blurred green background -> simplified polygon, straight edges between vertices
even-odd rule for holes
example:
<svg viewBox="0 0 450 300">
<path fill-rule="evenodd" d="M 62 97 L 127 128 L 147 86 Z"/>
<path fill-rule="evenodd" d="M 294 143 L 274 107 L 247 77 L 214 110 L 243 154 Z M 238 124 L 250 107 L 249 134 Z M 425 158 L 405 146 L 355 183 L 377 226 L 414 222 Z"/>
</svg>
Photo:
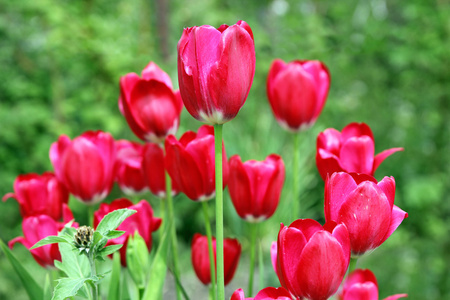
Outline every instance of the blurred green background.
<svg viewBox="0 0 450 300">
<path fill-rule="evenodd" d="M 289 1 L 285 0 L 238 1 L 126 0 L 24 0 L 18 1 L 0 0 L 0 188 L 0 195 L 11 192 L 14 179 L 18 174 L 51 170 L 48 154 L 49 146 L 61 133 L 74 137 L 87 130 L 98 129 L 111 132 L 114 137 L 136 140 L 117 108 L 119 78 L 129 72 L 139 73 L 149 61 L 154 61 L 169 74 L 177 87 L 176 45 L 184 27 L 207 24 L 217 27 L 244 19 L 253 29 L 256 52 L 256 71 L 253 85 L 246 103 L 236 118 L 224 126 L 224 139 L 228 156 L 239 153 L 243 160 L 264 158 L 271 153 L 281 153 L 287 166 L 287 176 L 279 208 L 276 214 L 261 226 L 262 245 L 264 252 L 264 285 L 279 285 L 270 263 L 269 249 L 271 241 L 276 239 L 280 221 L 288 225 L 293 219 L 290 215 L 292 178 L 293 136 L 280 128 L 273 118 L 266 96 L 265 83 L 268 70 L 273 59 L 317 59 L 323 61 L 331 71 L 332 83 L 327 103 L 317 123 L 309 131 L 302 134 L 301 214 L 295 218 L 314 218 L 323 223 L 323 183 L 315 167 L 315 136 L 329 126 L 340 130 L 350 122 L 366 122 L 373 130 L 376 142 L 376 153 L 391 147 L 404 147 L 405 151 L 388 158 L 377 171 L 376 177 L 394 176 L 397 184 L 396 204 L 409 213 L 409 217 L 379 249 L 359 260 L 358 267 L 371 269 L 379 279 L 380 299 L 395 293 L 408 293 L 410 299 L 450 299 L 450 101 L 449 97 L 450 63 L 450 4 L 448 0 Z M 180 195 L 175 201 L 182 267 L 182 280 L 191 296 L 206 290 L 195 277 L 190 265 L 190 239 L 195 232 L 204 233 L 200 206 Z M 227 197 L 225 203 L 225 235 L 239 238 L 243 246 L 243 255 L 235 278 L 227 289 L 228 293 L 239 287 L 246 289 L 249 244 L 246 225 L 239 219 Z M 0 204 L 0 238 L 6 242 L 21 234 L 21 220 L 17 203 L 11 200 Z M 26 299 L 26 294 L 4 255 L 0 254 L 0 299 Z M 24 247 L 17 245 L 14 252 L 43 284 L 43 272 Z M 195 130 L 201 125 L 184 110 L 178 135 L 187 130 Z M 86 222 L 85 208 L 72 199 L 70 204 L 79 223 Z M 116 187 L 106 201 L 123 196 Z M 158 214 L 158 200 L 145 194 Z"/>
</svg>

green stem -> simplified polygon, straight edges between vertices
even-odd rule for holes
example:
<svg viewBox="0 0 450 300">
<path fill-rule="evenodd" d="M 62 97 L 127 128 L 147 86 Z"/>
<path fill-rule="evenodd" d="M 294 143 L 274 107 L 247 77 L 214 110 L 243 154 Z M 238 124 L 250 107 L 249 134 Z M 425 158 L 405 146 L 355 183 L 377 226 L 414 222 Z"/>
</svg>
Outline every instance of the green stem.
<svg viewBox="0 0 450 300">
<path fill-rule="evenodd" d="M 92 226 L 90 227 L 94 228 L 94 205 L 87 205 L 87 210 L 89 226 Z"/>
<path fill-rule="evenodd" d="M 175 277 L 179 278 L 180 274 L 178 261 L 177 240 L 175 222 L 173 207 L 172 194 L 171 179 L 168 173 L 166 171 L 165 176 L 166 190 L 166 194 L 168 213 L 168 219 L 171 225 L 170 231 L 172 251 L 173 269 Z M 176 290 L 177 300 L 182 298 L 181 290 L 178 284 L 176 284 Z"/>
<path fill-rule="evenodd" d="M 348 274 L 347 276 L 351 275 L 349 274 L 351 273 L 355 270 L 358 258 L 353 258 L 353 256 L 350 260 L 350 261 L 348 269 Z"/>
<path fill-rule="evenodd" d="M 88 255 L 89 265 L 90 263 L 91 277 L 97 276 L 96 275 L 96 270 L 94 254 L 94 250 L 92 248 Z M 92 283 L 92 288 L 93 300 L 98 300 L 98 288 L 97 283 Z"/>
<path fill-rule="evenodd" d="M 259 290 L 263 289 L 266 285 L 264 283 L 264 267 L 263 254 L 263 250 L 261 240 L 260 238 L 259 247 L 259 258 L 258 262 L 259 276 L 259 286 L 258 290 Z"/>
<path fill-rule="evenodd" d="M 293 187 L 292 206 L 293 208 L 291 212 L 292 214 L 290 219 L 295 220 L 299 218 L 300 211 L 299 182 L 299 169 L 300 151 L 299 147 L 300 141 L 300 133 L 296 132 L 297 133 L 294 133 L 293 166 L 292 172 L 293 176 L 293 183 L 292 181 Z"/>
<path fill-rule="evenodd" d="M 255 250 L 257 231 L 257 224 L 249 223 L 250 229 L 250 266 L 249 275 L 248 292 L 248 296 L 251 297 L 252 296 L 253 286 L 254 269 L 255 261 Z"/>
<path fill-rule="evenodd" d="M 217 290 L 218 300 L 224 300 L 225 296 L 224 281 L 224 273 L 223 228 L 223 190 L 222 157 L 222 134 L 223 124 L 214 124 L 215 138 L 215 174 L 216 196 L 216 241 L 217 275 Z"/>
<path fill-rule="evenodd" d="M 208 205 L 206 201 L 202 201 L 202 206 L 204 215 L 206 232 L 208 243 L 208 248 L 210 265 L 211 281 L 211 290 L 210 295 L 212 295 L 212 299 L 215 300 L 216 298 L 216 287 L 215 268 L 214 255 L 212 241 L 212 234 L 211 229 L 208 212 Z"/>
</svg>

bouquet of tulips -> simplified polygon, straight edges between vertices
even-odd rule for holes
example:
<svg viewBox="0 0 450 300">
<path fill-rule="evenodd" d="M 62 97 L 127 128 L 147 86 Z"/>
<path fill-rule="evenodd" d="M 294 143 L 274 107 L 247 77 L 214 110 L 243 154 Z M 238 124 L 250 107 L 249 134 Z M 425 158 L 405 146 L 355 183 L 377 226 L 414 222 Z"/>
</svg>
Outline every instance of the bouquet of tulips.
<svg viewBox="0 0 450 300">
<path fill-rule="evenodd" d="M 200 295 L 188 295 L 183 286 L 183 267 L 179 262 L 173 198 L 181 192 L 202 206 L 205 222 L 204 234 L 198 233 L 193 236 L 191 250 L 192 266 L 201 283 L 210 286 L 209 299 L 225 300 L 225 285 L 231 281 L 238 265 L 242 249 L 237 238 L 224 238 L 223 211 L 223 192 L 226 185 L 236 213 L 251 227 L 250 262 L 248 287 L 239 288 L 226 298 L 231 300 L 296 299 L 325 300 L 336 294 L 339 300 L 378 299 L 378 287 L 375 275 L 369 270 L 356 269 L 356 260 L 384 243 L 408 215 L 394 204 L 396 186 L 394 178 L 386 176 L 379 182 L 372 175 L 386 157 L 403 148 L 392 148 L 375 155 L 374 137 L 369 126 L 363 123 L 351 123 L 340 131 L 329 127 L 317 136 L 316 165 L 325 184 L 324 201 L 325 224 L 301 218 L 298 183 L 299 153 L 299 133 L 308 129 L 315 123 L 325 104 L 330 85 L 330 73 L 321 61 L 298 60 L 287 63 L 280 59 L 274 59 L 267 76 L 267 96 L 274 115 L 281 127 L 293 133 L 294 156 L 287 166 L 293 169 L 293 193 L 287 204 L 296 220 L 289 225 L 281 224 L 278 236 L 273 236 L 271 245 L 263 245 L 271 255 L 273 269 L 279 280 L 279 286 L 265 287 L 254 293 L 253 277 L 255 265 L 256 226 L 272 216 L 277 209 L 285 179 L 285 163 L 279 154 L 271 154 L 262 161 L 253 160 L 243 161 L 239 155 L 227 157 L 222 137 L 223 125 L 235 117 L 244 104 L 251 88 L 255 70 L 255 52 L 253 31 L 246 22 L 240 21 L 231 26 L 223 25 L 218 28 L 206 25 L 184 29 L 177 46 L 179 90 L 175 91 L 170 77 L 152 61 L 143 70 L 141 76 L 131 72 L 121 77 L 118 106 L 133 133 L 145 143 L 114 139 L 108 132 L 88 131 L 72 139 L 64 135 L 51 145 L 49 154 L 54 170 L 41 175 L 33 174 L 19 175 L 14 183 L 14 192 L 4 196 L 3 200 L 14 198 L 18 201 L 23 220 L 23 235 L 8 242 L 11 250 L 16 243 L 22 243 L 41 266 L 50 270 L 59 269 L 58 277 L 41 284 L 34 279 L 2 242 L 1 247 L 16 270 L 31 299 L 123 299 L 163 299 L 163 287 L 167 272 L 173 273 L 176 299 L 199 299 Z M 101 203 L 109 194 L 115 182 L 126 196 L 150 192 L 161 199 L 157 218 L 148 200 L 132 201 L 125 197 L 108 203 Z M 204 123 L 196 132 L 188 131 L 176 137 L 183 106 L 196 119 Z M 88 206 L 90 224 L 79 224 L 68 206 L 69 194 Z M 123 292 L 121 271 L 126 268 L 135 287 Z M 215 237 L 211 229 L 208 203 L 215 200 Z M 112 269 L 104 271 L 100 264 L 112 257 Z M 159 230 L 159 245 L 152 246 L 152 232 Z M 399 294 L 386 298 L 391 300 L 407 296 Z"/>
</svg>

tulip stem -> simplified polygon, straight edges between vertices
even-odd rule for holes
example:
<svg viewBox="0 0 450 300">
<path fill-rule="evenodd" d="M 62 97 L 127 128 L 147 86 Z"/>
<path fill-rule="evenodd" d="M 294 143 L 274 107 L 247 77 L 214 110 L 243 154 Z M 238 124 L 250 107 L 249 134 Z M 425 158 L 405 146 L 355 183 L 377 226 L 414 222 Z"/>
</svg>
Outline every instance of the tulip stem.
<svg viewBox="0 0 450 300">
<path fill-rule="evenodd" d="M 202 205 L 205 221 L 206 234 L 207 236 L 208 244 L 209 260 L 210 264 L 211 282 L 211 290 L 210 294 L 212 295 L 212 299 L 215 300 L 216 298 L 216 287 L 215 268 L 215 264 L 213 248 L 212 241 L 212 234 L 211 229 L 208 212 L 208 205 L 206 201 L 202 201 Z"/>
<path fill-rule="evenodd" d="M 294 133 L 293 166 L 292 170 L 293 178 L 293 191 L 292 202 L 293 200 L 292 206 L 293 208 L 291 212 L 292 213 L 291 217 L 292 221 L 298 219 L 299 217 L 300 212 L 299 181 L 299 169 L 300 151 L 299 147 L 300 141 L 300 135 L 299 131 Z"/>
<path fill-rule="evenodd" d="M 358 258 L 350 258 L 350 261 L 348 269 L 348 273 L 347 277 L 348 276 L 355 270 Z"/>
<path fill-rule="evenodd" d="M 264 271 L 263 252 L 262 248 L 261 239 L 259 239 L 259 255 L 258 260 L 259 278 L 259 290 L 263 289 L 265 287 L 264 280 L 264 276 L 265 272 Z"/>
<path fill-rule="evenodd" d="M 170 227 L 171 244 L 172 248 L 173 270 L 174 274 L 176 278 L 180 278 L 180 274 L 179 267 L 177 251 L 177 240 L 175 222 L 173 207 L 171 179 L 167 171 L 165 172 L 166 194 L 168 213 L 168 219 L 170 223 L 171 229 Z M 176 285 L 176 291 L 177 299 L 182 299 L 181 289 L 177 283 Z"/>
<path fill-rule="evenodd" d="M 215 182 L 216 190 L 215 188 L 216 196 L 216 247 L 217 269 L 217 290 L 218 300 L 224 300 L 225 296 L 224 281 L 224 261 L 223 238 L 223 185 L 222 162 L 222 134 L 223 124 L 214 124 L 215 140 Z"/>
<path fill-rule="evenodd" d="M 249 275 L 248 290 L 248 294 L 251 298 L 252 294 L 253 288 L 254 267 L 255 265 L 255 248 L 257 233 L 257 224 L 255 223 L 250 223 L 250 266 Z"/>
<path fill-rule="evenodd" d="M 94 206 L 92 205 L 87 205 L 88 222 L 89 226 L 92 226 L 90 227 L 94 228 Z"/>
</svg>

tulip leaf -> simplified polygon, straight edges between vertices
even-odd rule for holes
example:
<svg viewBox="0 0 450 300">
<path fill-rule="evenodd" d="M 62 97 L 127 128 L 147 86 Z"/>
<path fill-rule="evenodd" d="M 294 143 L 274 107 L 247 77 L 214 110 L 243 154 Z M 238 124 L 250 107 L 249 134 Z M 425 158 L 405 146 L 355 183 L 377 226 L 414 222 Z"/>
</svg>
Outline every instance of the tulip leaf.
<svg viewBox="0 0 450 300">
<path fill-rule="evenodd" d="M 19 261 L 13 254 L 10 249 L 9 249 L 0 238 L 0 247 L 9 261 L 13 267 L 16 273 L 20 279 L 28 295 L 31 300 L 37 300 L 42 299 L 43 291 L 40 286 L 29 273 Z"/>
<path fill-rule="evenodd" d="M 126 255 L 127 267 L 131 276 L 137 287 L 141 289 L 145 288 L 145 285 L 148 271 L 149 261 L 149 254 L 147 246 L 145 240 L 140 236 L 138 232 L 135 232 L 134 236 L 130 236 L 128 241 Z"/>
<path fill-rule="evenodd" d="M 111 278 L 109 285 L 108 300 L 120 300 L 120 275 L 121 271 L 120 254 L 117 252 L 113 254 L 113 262 Z"/>
<path fill-rule="evenodd" d="M 50 244 L 59 243 L 72 243 L 74 238 L 70 237 L 70 240 L 63 236 L 49 236 L 44 238 L 43 238 L 30 248 L 30 250 L 46 245 Z"/>
<path fill-rule="evenodd" d="M 120 224 L 128 217 L 137 212 L 135 211 L 137 210 L 123 209 L 119 209 L 111 212 L 104 217 L 100 222 L 96 229 L 96 230 L 104 236 L 107 236 L 110 231 L 115 231 Z"/>
</svg>

